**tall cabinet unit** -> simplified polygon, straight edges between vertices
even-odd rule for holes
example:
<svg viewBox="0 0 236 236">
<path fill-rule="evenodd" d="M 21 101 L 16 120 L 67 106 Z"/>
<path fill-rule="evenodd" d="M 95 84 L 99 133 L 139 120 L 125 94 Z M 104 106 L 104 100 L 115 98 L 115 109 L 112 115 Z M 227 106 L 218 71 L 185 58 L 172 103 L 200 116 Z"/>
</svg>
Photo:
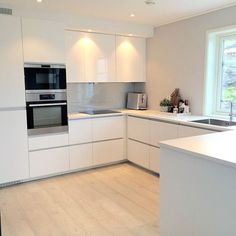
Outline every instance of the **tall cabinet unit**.
<svg viewBox="0 0 236 236">
<path fill-rule="evenodd" d="M 33 19 L 23 18 L 22 21 L 23 43 L 24 57 L 24 62 L 36 63 L 55 64 L 65 64 L 65 40 L 64 25 L 63 23 L 44 20 Z"/>
<path fill-rule="evenodd" d="M 115 56 L 115 36 L 95 33 L 90 33 L 71 31 L 66 31 L 66 58 L 67 72 L 68 82 L 116 82 Z"/>
<path fill-rule="evenodd" d="M 25 107 L 24 84 L 23 61 L 21 25 L 20 19 L 12 16 L 0 16 L 0 28 L 5 29 L 0 31 L 0 62 L 1 66 L 0 75 L 0 129 L 1 133 L 0 138 L 0 184 L 25 179 L 29 177 L 28 149 L 27 144 L 27 138 L 26 115 Z"/>
<path fill-rule="evenodd" d="M 121 82 L 145 82 L 146 80 L 146 39 L 142 38 L 131 37 L 121 36 L 117 36 L 116 39 L 116 59 L 117 75 L 117 79 Z"/>
<path fill-rule="evenodd" d="M 0 108 L 19 107 L 24 107 L 25 105 L 24 77 L 23 64 L 22 39 L 21 30 L 21 23 L 19 18 L 11 16 L 6 16 L 0 15 L 0 63 L 1 67 L 0 72 Z"/>
</svg>

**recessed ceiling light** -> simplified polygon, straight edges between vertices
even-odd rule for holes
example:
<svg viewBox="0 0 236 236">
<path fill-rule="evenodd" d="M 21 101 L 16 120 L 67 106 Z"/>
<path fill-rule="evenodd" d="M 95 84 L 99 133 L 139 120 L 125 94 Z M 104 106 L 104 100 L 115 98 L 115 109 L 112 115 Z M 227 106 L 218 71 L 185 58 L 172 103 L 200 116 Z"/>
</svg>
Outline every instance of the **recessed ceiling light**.
<svg viewBox="0 0 236 236">
<path fill-rule="evenodd" d="M 43 1 L 41 0 L 37 0 L 38 3 L 41 3 Z"/>
<path fill-rule="evenodd" d="M 152 5 L 156 4 L 156 0 L 145 0 L 144 2 L 148 5 Z"/>
<path fill-rule="evenodd" d="M 133 36 L 133 34 L 128 34 L 129 36 Z"/>
<path fill-rule="evenodd" d="M 92 30 L 90 29 L 88 29 L 88 32 L 92 32 Z"/>
<path fill-rule="evenodd" d="M 130 17 L 135 17 L 135 14 L 130 14 Z"/>
</svg>

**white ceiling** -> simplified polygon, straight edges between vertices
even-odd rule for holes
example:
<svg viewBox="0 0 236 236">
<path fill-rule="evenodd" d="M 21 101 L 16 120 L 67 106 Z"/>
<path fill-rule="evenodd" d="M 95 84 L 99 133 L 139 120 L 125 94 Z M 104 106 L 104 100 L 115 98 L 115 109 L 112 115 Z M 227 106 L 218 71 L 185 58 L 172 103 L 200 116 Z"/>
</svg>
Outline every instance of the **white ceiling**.
<svg viewBox="0 0 236 236">
<path fill-rule="evenodd" d="M 12 7 L 13 8 L 29 10 L 35 8 L 41 11 L 50 11 L 57 14 L 70 14 L 82 16 L 98 18 L 107 20 L 124 21 L 155 26 L 173 22 L 185 18 L 200 14 L 233 5 L 236 5 L 236 0 L 157 0 L 156 5 L 152 6 L 145 5 L 144 0 L 45 0 L 41 3 L 36 3 L 36 0 L 0 0 L 0 6 Z M 131 18 L 130 14 L 135 13 L 135 17 Z"/>
</svg>

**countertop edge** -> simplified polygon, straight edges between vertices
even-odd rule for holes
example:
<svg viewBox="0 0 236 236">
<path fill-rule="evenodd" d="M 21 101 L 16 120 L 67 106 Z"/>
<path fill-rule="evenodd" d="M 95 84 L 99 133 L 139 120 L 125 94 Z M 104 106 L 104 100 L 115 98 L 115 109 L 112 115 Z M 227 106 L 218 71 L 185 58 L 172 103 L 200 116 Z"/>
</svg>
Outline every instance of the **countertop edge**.
<svg viewBox="0 0 236 236">
<path fill-rule="evenodd" d="M 168 149 L 186 154 L 209 161 L 213 161 L 218 164 L 227 166 L 232 168 L 236 168 L 236 163 L 228 160 L 224 160 L 221 158 L 214 155 L 210 155 L 199 152 L 198 151 L 190 150 L 186 148 L 174 145 L 169 143 L 171 140 L 168 140 L 160 142 L 160 149 L 163 148 Z M 216 134 L 212 133 L 214 134 L 208 134 L 204 135 L 205 137 L 206 135 L 210 138 L 216 135 Z M 192 137 L 188 137 L 183 139 L 193 139 L 198 136 L 194 136 Z M 236 135 L 236 133 L 235 131 L 231 131 L 231 132 L 235 132 Z M 198 135 L 201 136 L 203 136 L 203 135 Z"/>
<path fill-rule="evenodd" d="M 182 125 L 190 127 L 204 129 L 219 132 L 232 130 L 236 130 L 236 127 L 223 127 L 212 125 L 203 124 L 191 122 L 191 121 L 199 119 L 201 119 L 206 116 L 195 116 L 191 115 L 181 116 L 175 116 L 167 115 L 165 116 L 160 112 L 154 110 L 138 111 L 134 110 L 118 109 L 112 109 L 121 113 L 102 114 L 96 115 L 91 115 L 83 113 L 69 113 L 68 115 L 68 119 L 71 120 L 87 119 L 92 118 L 108 117 L 117 116 L 129 116 L 141 118 L 145 119 L 149 119 L 175 124 Z M 147 112 L 150 114 L 145 114 L 142 112 Z M 157 113 L 155 114 L 152 113 Z"/>
</svg>

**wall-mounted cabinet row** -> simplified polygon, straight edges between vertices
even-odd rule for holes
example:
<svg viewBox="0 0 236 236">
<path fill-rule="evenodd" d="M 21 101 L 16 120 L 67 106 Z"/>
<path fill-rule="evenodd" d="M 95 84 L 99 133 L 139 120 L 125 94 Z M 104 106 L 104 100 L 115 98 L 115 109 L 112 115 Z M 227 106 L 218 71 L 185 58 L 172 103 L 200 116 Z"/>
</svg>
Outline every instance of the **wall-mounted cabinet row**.
<svg viewBox="0 0 236 236">
<path fill-rule="evenodd" d="M 66 31 L 66 56 L 67 74 L 68 82 L 145 82 L 146 44 L 146 40 L 142 38 L 138 38 L 130 37 L 80 32 L 70 31 Z"/>
<path fill-rule="evenodd" d="M 76 31 L 66 31 L 63 23 L 45 20 L 36 19 L 20 18 L 13 16 L 0 16 L 2 28 L 7 30 L 0 32 L 1 47 L 1 51 L 5 57 L 0 56 L 0 63 L 10 68 L 14 62 L 14 69 L 10 73 L 10 78 L 13 78 L 12 82 L 22 87 L 22 78 L 17 78 L 23 75 L 23 63 L 54 64 L 66 64 L 67 70 L 67 82 L 145 82 L 146 48 L 146 40 L 143 38 L 128 37 L 93 33 L 88 33 Z M 4 82 L 9 84 L 12 80 Z M 0 73 L 4 74 L 4 71 Z"/>
</svg>

